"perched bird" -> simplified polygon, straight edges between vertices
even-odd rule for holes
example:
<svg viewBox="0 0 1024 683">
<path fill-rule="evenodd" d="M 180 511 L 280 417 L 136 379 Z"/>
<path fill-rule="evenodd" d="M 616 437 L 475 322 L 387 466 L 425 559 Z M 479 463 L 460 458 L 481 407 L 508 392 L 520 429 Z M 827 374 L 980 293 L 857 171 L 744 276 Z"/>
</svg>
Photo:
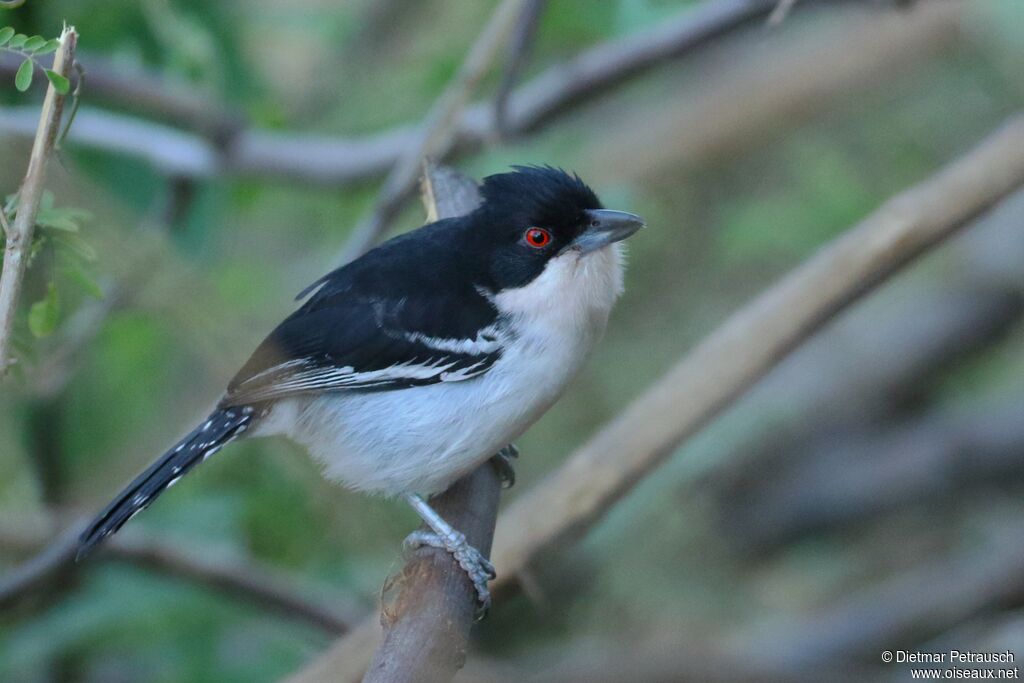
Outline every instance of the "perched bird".
<svg viewBox="0 0 1024 683">
<path fill-rule="evenodd" d="M 442 547 L 453 555 L 472 580 L 482 606 L 489 602 L 487 580 L 495 575 L 492 565 L 431 508 L 423 496 L 439 492 L 495 454 L 512 455 L 509 445 L 557 400 L 602 333 L 622 286 L 623 266 L 620 242 L 644 225 L 637 215 L 604 209 L 595 194 L 579 177 L 551 167 L 515 167 L 515 171 L 486 177 L 481 186 L 482 204 L 469 215 L 437 221 L 388 241 L 315 282 L 297 297 L 309 299 L 272 331 L 229 384 L 213 413 L 126 487 L 87 528 L 80 538 L 79 558 L 118 529 L 196 465 L 240 437 L 284 435 L 305 446 L 331 480 L 355 489 L 407 499 L 434 532 L 414 532 L 408 542 Z"/>
</svg>

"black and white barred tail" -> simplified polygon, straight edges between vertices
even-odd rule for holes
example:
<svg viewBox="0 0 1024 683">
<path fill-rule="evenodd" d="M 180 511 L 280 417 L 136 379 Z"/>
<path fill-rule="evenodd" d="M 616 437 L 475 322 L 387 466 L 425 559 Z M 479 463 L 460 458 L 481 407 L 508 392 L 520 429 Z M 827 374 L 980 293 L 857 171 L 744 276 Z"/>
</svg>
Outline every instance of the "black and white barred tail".
<svg viewBox="0 0 1024 683">
<path fill-rule="evenodd" d="M 123 526 L 127 521 L 147 507 L 164 491 L 175 483 L 196 465 L 215 453 L 247 430 L 258 416 L 253 408 L 249 406 L 216 409 L 203 423 L 180 441 L 126 487 L 97 517 L 80 536 L 77 556 L 80 560 L 96 546 Z"/>
</svg>

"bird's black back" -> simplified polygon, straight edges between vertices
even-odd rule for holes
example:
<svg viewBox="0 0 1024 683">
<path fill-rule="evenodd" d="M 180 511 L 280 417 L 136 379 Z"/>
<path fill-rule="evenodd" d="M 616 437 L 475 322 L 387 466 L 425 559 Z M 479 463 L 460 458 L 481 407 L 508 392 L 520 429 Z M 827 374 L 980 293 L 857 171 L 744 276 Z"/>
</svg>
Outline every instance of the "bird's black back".
<svg viewBox="0 0 1024 683">
<path fill-rule="evenodd" d="M 359 379 L 371 373 L 402 365 L 421 366 L 432 363 L 446 366 L 447 372 L 469 369 L 484 370 L 497 359 L 497 354 L 485 357 L 477 353 L 440 352 L 417 339 L 470 340 L 496 322 L 498 315 L 479 283 L 486 282 L 475 254 L 478 238 L 472 215 L 439 221 L 391 240 L 320 279 L 303 305 L 274 329 L 230 383 L 225 401 L 233 405 L 322 389 L 392 389 L 444 381 L 440 372 L 430 377 L 397 375 L 385 381 Z M 329 374 L 340 368 L 352 368 L 340 380 Z M 296 371 L 311 379 L 295 380 Z"/>
</svg>

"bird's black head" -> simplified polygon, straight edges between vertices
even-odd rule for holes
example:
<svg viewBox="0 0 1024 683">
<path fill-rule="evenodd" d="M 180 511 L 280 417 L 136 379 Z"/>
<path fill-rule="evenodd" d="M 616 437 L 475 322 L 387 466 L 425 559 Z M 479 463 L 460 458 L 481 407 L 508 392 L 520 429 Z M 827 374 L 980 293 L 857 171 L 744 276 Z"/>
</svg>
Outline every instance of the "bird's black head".
<svg viewBox="0 0 1024 683">
<path fill-rule="evenodd" d="M 484 179 L 481 189 L 483 204 L 471 217 L 478 230 L 486 261 L 483 265 L 496 290 L 524 286 L 542 272 L 550 260 L 573 249 L 581 256 L 595 252 L 636 232 L 644 223 L 634 214 L 604 209 L 596 195 L 578 176 L 549 166 L 514 166 L 515 172 L 492 175 Z"/>
</svg>

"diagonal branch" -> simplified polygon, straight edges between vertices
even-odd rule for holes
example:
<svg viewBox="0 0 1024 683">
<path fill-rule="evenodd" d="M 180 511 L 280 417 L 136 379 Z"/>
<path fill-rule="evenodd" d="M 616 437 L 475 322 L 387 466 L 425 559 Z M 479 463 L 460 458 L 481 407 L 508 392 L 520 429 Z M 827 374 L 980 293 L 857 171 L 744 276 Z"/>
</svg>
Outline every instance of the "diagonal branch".
<svg viewBox="0 0 1024 683">
<path fill-rule="evenodd" d="M 530 55 L 536 34 L 547 0 L 527 0 L 522 9 L 510 43 L 505 67 L 493 101 L 494 113 L 494 127 L 498 137 L 508 138 L 507 105 L 513 88 L 517 85 L 520 74 Z"/>
<path fill-rule="evenodd" d="M 57 91 L 53 83 L 49 83 L 44 99 L 27 170 L 18 194 L 18 209 L 13 222 L 6 231 L 6 243 L 0 285 L 0 379 L 14 361 L 10 357 L 13 331 L 22 282 L 29 258 L 37 213 L 44 189 L 47 165 L 58 135 L 65 97 Z M 52 70 L 68 79 L 74 59 L 77 35 L 73 27 L 66 27 L 60 37 L 60 45 L 54 55 Z"/>
<path fill-rule="evenodd" d="M 541 483 L 514 501 L 500 519 L 493 555 L 499 576 L 494 589 L 510 589 L 516 575 L 525 571 L 540 554 L 588 531 L 624 496 L 687 439 L 733 403 L 743 392 L 779 363 L 782 358 L 850 304 L 1024 184 L 1024 115 L 1018 115 L 967 154 L 951 163 L 930 178 L 896 196 L 732 316 Z M 360 625 L 305 669 L 288 679 L 292 683 L 311 683 L 335 668 L 353 673 L 368 660 L 380 628 L 371 620 Z"/>
<path fill-rule="evenodd" d="M 963 157 L 950 164 L 932 177 L 897 195 L 731 317 L 542 483 L 515 501 L 501 520 L 494 553 L 496 565 L 509 575 L 525 568 L 539 553 L 571 535 L 592 526 L 622 496 L 689 437 L 729 405 L 782 358 L 831 318 L 899 269 L 1024 184 L 1024 156 L 1017 153 L 1024 145 L 1024 116 L 1017 116 Z"/>
<path fill-rule="evenodd" d="M 171 577 L 209 588 L 334 634 L 344 634 L 364 611 L 324 588 L 306 586 L 280 572 L 236 553 L 206 549 L 202 552 L 186 551 L 160 541 L 130 532 L 111 539 L 102 559 L 125 562 Z M 35 556 L 0 579 L 0 607 L 6 607 L 22 600 L 50 585 L 58 578 L 81 569 L 74 561 L 81 525 L 72 524 L 64 534 L 49 542 L 50 535 L 43 525 L 13 524 L 9 520 L 0 526 L 0 544 L 6 551 L 37 552 Z"/>
</svg>

